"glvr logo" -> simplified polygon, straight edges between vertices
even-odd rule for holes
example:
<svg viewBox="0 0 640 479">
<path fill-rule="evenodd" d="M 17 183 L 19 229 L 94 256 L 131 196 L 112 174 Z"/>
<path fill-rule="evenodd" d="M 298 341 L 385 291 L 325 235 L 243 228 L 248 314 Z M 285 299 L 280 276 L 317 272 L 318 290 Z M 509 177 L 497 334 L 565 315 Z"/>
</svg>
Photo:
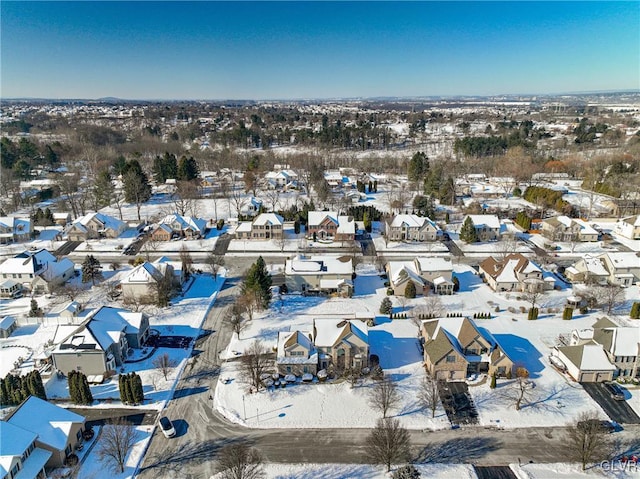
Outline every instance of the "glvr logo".
<svg viewBox="0 0 640 479">
<path fill-rule="evenodd" d="M 599 466 L 605 471 L 614 471 L 631 472 L 635 473 L 640 472 L 640 465 L 636 457 L 630 458 L 629 459 L 625 458 L 618 460 L 602 461 Z"/>
</svg>

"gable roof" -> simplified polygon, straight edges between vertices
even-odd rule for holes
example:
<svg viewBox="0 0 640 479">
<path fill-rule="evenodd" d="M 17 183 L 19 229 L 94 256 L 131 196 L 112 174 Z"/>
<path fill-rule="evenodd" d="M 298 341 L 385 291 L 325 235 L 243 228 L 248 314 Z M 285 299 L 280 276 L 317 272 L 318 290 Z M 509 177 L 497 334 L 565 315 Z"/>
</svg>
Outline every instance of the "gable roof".
<svg viewBox="0 0 640 479">
<path fill-rule="evenodd" d="M 27 400 L 23 402 L 8 420 L 8 422 L 23 429 L 37 433 L 39 442 L 58 450 L 64 450 L 66 446 L 71 428 L 74 423 L 85 423 L 85 417 L 31 395 Z"/>
<path fill-rule="evenodd" d="M 415 283 L 423 286 L 426 284 L 424 279 L 420 275 L 416 269 L 414 262 L 410 261 L 390 261 L 388 265 L 390 282 L 395 286 L 397 286 L 411 279 Z"/>
<path fill-rule="evenodd" d="M 557 347 L 557 350 L 563 354 L 572 364 L 582 371 L 615 371 L 616 367 L 612 365 L 603 349 L 602 345 L 591 342 L 582 345 Z"/>
<path fill-rule="evenodd" d="M 315 226 L 319 225 L 327 218 L 332 222 L 337 225 L 339 224 L 338 216 L 337 212 L 333 211 L 308 211 L 308 220 L 307 224 L 310 226 Z"/>
<path fill-rule="evenodd" d="M 431 225 L 433 228 L 438 229 L 437 225 L 428 217 L 423 217 L 413 214 L 397 214 L 393 219 L 390 223 L 389 222 L 390 227 L 400 227 L 404 224 L 410 228 L 421 228 L 427 224 Z"/>
<path fill-rule="evenodd" d="M 352 320 L 323 318 L 321 319 L 314 319 L 313 323 L 314 331 L 314 344 L 318 347 L 333 347 L 338 343 L 351 335 L 355 336 L 368 345 L 368 329 L 365 323 L 359 320 Z"/>
<path fill-rule="evenodd" d="M 317 363 L 317 352 L 314 344 L 310 338 L 310 333 L 306 331 L 299 331 L 298 330 L 291 332 L 278 332 L 277 354 L 276 352 L 277 362 L 284 364 L 312 364 Z M 301 345 L 308 351 L 308 355 L 304 356 L 286 356 L 286 349 L 297 344 Z"/>
<path fill-rule="evenodd" d="M 493 257 L 489 257 L 480 263 L 480 268 L 495 280 L 499 282 L 519 282 L 516 273 L 527 274 L 533 272 L 538 272 L 542 273 L 542 270 L 534 263 L 519 253 L 513 253 L 506 256 L 504 259 L 500 260 Z"/>
<path fill-rule="evenodd" d="M 79 226 L 86 231 L 86 225 L 92 221 L 96 221 L 102 224 L 102 230 L 123 231 L 128 226 L 124 222 L 118 219 L 111 216 L 97 212 L 95 213 L 90 213 L 84 216 L 79 218 L 74 222 L 73 221 L 72 226 Z"/>
<path fill-rule="evenodd" d="M 164 275 L 160 268 L 153 264 L 146 261 L 145 262 L 131 269 L 121 281 L 122 284 L 147 284 L 160 281 L 163 279 Z"/>
<path fill-rule="evenodd" d="M 206 225 L 206 221 L 202 219 L 196 218 L 189 216 L 183 216 L 176 213 L 165 216 L 158 224 L 164 224 L 173 225 L 174 223 L 178 225 L 181 231 L 184 230 L 194 230 L 199 232 L 202 234 L 204 233 Z"/>
<path fill-rule="evenodd" d="M 316 255 L 312 256 L 298 255 L 285 261 L 285 274 L 290 275 L 304 275 L 308 274 L 323 275 L 338 274 L 347 275 L 351 275 L 353 271 L 353 265 L 351 256 L 340 256 Z"/>
<path fill-rule="evenodd" d="M 484 227 L 491 229 L 500 229 L 501 226 L 499 218 L 495 215 L 467 215 L 467 217 L 470 217 L 475 227 L 475 228 Z"/>
<path fill-rule="evenodd" d="M 257 216 L 253 222 L 253 225 L 268 225 L 266 224 L 275 225 L 283 225 L 284 221 L 283 217 L 277 214 L 273 213 L 262 213 Z"/>
</svg>

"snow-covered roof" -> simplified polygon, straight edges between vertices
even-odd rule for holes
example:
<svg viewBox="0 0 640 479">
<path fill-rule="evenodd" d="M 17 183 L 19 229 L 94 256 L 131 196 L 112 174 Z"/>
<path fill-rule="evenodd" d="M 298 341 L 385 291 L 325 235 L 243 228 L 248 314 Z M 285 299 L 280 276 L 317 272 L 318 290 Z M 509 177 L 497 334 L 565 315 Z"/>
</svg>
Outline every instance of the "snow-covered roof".
<svg viewBox="0 0 640 479">
<path fill-rule="evenodd" d="M 612 252 L 610 253 L 605 253 L 601 256 L 607 256 L 615 268 L 640 268 L 640 257 L 637 253 L 633 252 Z"/>
<path fill-rule="evenodd" d="M 43 275 L 44 279 L 48 281 L 66 271 L 70 268 L 74 268 L 74 263 L 67 258 L 62 258 L 59 262 L 55 256 L 45 249 L 34 251 L 25 251 L 3 262 L 0 266 L 0 273 L 30 274 L 37 275 Z"/>
<path fill-rule="evenodd" d="M 410 261 L 390 261 L 388 264 L 388 272 L 391 283 L 396 286 L 409 279 L 410 279 L 415 283 L 425 286 L 425 282 L 416 269 L 414 262 Z"/>
<path fill-rule="evenodd" d="M 613 348 L 611 352 L 616 356 L 637 356 L 640 345 L 640 328 L 634 327 L 620 327 L 614 329 Z"/>
<path fill-rule="evenodd" d="M 292 332 L 279 332 L 278 336 L 277 353 L 277 362 L 281 364 L 317 364 L 317 352 L 313 343 L 310 338 L 311 333 L 307 331 L 299 331 L 297 330 Z M 309 355 L 299 356 L 286 356 L 286 349 L 297 344 L 309 351 Z"/>
<path fill-rule="evenodd" d="M 321 279 L 320 282 L 320 288 L 323 289 L 338 289 L 343 285 L 347 283 L 348 282 L 344 279 Z"/>
<path fill-rule="evenodd" d="M 620 219 L 619 221 L 622 222 L 629 224 L 635 227 L 640 227 L 640 215 L 633 215 L 635 216 L 631 216 Z"/>
<path fill-rule="evenodd" d="M 16 321 L 16 318 L 13 316 L 4 316 L 0 321 L 0 329 L 4 330 L 8 330 Z"/>
<path fill-rule="evenodd" d="M 473 223 L 476 228 L 483 227 L 494 229 L 500 229 L 500 222 L 499 218 L 495 215 L 468 215 L 471 219 Z"/>
<path fill-rule="evenodd" d="M 197 231 L 203 235 L 206 227 L 206 222 L 205 220 L 188 216 L 184 216 L 174 213 L 166 216 L 158 223 L 178 226 L 180 230 L 193 230 Z"/>
<path fill-rule="evenodd" d="M 243 232 L 251 232 L 252 227 L 252 223 L 248 221 L 246 222 L 240 222 L 237 226 L 235 230 L 236 233 Z"/>
<path fill-rule="evenodd" d="M 347 320 L 339 318 L 324 318 L 320 319 L 314 319 L 314 344 L 319 348 L 333 347 L 342 336 L 348 343 L 348 335 L 353 334 L 368 345 L 368 329 L 365 323 L 359 320 Z"/>
<path fill-rule="evenodd" d="M 21 456 L 37 438 L 37 434 L 35 432 L 28 430 L 6 421 L 0 421 L 0 476 L 5 477 Z"/>
<path fill-rule="evenodd" d="M 337 212 L 333 211 L 308 211 L 308 220 L 307 224 L 310 226 L 316 226 L 320 224 L 324 219 L 328 217 L 331 221 L 337 225 L 339 221 Z"/>
<path fill-rule="evenodd" d="M 415 260 L 420 268 L 420 272 L 432 272 L 449 271 L 453 271 L 452 263 L 450 257 L 416 257 Z"/>
<path fill-rule="evenodd" d="M 85 422 L 85 418 L 82 416 L 38 398 L 34 396 L 30 396 L 13 414 L 8 421 L 10 423 L 26 430 L 37 433 L 40 442 L 57 450 L 63 451 L 66 446 L 71 428 L 75 424 Z"/>
<path fill-rule="evenodd" d="M 90 213 L 82 217 L 77 219 L 71 226 L 81 225 L 86 231 L 86 225 L 90 223 L 94 219 L 102 224 L 102 230 L 112 230 L 118 232 L 124 231 L 127 226 L 124 222 L 116 218 L 98 212 L 96 213 Z"/>
<path fill-rule="evenodd" d="M 254 225 L 268 225 L 266 224 L 275 225 L 283 225 L 284 221 L 283 217 L 277 214 L 273 213 L 263 213 L 258 215 L 253 222 Z"/>
<path fill-rule="evenodd" d="M 431 224 L 434 228 L 438 228 L 436 224 L 432 220 L 427 217 L 423 217 L 413 214 L 399 214 L 395 216 L 390 224 L 391 227 L 400 227 L 404 224 L 411 228 L 422 228 L 425 223 Z"/>
<path fill-rule="evenodd" d="M 64 273 L 70 269 L 75 269 L 75 264 L 68 258 L 62 258 L 58 261 L 50 262 L 45 270 L 40 275 L 47 281 L 51 281 L 59 277 Z"/>
<path fill-rule="evenodd" d="M 356 226 L 356 222 L 352 216 L 338 216 L 338 223 L 337 234 L 355 234 Z"/>
<path fill-rule="evenodd" d="M 69 303 L 63 304 L 59 307 L 51 312 L 52 315 L 58 315 L 63 312 L 68 311 L 74 314 L 76 314 L 81 311 L 82 307 L 80 303 L 76 301 L 70 301 Z"/>
<path fill-rule="evenodd" d="M 129 271 L 121 281 L 122 284 L 147 284 L 153 282 L 157 282 L 161 281 L 163 277 L 163 273 L 153 264 L 145 261 L 145 262 L 135 267 Z"/>
<path fill-rule="evenodd" d="M 583 345 L 558 347 L 557 350 L 571 363 L 582 371 L 615 371 L 616 367 L 610 362 L 604 350 L 602 345 L 594 343 L 588 343 Z"/>
<path fill-rule="evenodd" d="M 581 262 L 584 266 L 584 270 L 589 272 L 590 274 L 598 276 L 608 276 L 609 274 L 603 263 L 600 258 L 589 254 L 585 254 L 582 259 L 577 262 L 574 267 L 576 271 L 569 271 L 573 274 L 581 272 L 577 267 Z"/>
<path fill-rule="evenodd" d="M 309 256 L 299 255 L 285 261 L 285 274 L 292 275 L 301 274 L 299 275 L 311 274 L 324 274 L 322 275 L 337 274 L 350 275 L 353 271 L 352 258 L 349 256 L 337 256 L 319 255 Z"/>
</svg>

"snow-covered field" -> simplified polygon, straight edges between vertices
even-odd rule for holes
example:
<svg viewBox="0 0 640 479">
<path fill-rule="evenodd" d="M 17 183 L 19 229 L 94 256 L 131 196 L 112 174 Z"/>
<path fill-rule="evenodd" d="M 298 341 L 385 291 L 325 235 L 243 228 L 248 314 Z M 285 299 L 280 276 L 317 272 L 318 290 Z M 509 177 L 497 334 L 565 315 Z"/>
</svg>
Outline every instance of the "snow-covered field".
<svg viewBox="0 0 640 479">
<path fill-rule="evenodd" d="M 607 418 L 602 410 L 579 385 L 549 366 L 547 356 L 561 334 L 567 336 L 571 330 L 588 328 L 599 314 L 579 315 L 571 321 L 563 321 L 559 313 L 548 313 L 550 307 L 561 311 L 567 297 L 573 292 L 569 289 L 549 292 L 544 296 L 540 305 L 543 312 L 537 321 L 527 321 L 525 313 L 508 313 L 508 307 L 529 306 L 515 294 L 494 293 L 468 265 L 455 265 L 454 270 L 462 287 L 457 295 L 440 297 L 445 310 L 471 316 L 476 312 L 491 312 L 494 317 L 488 320 L 477 320 L 477 324 L 492 333 L 514 362 L 527 368 L 535 385 L 519 412 L 515 410 L 512 380 L 499 380 L 496 390 L 489 389 L 488 382 L 470 386 L 470 392 L 478 409 L 480 425 L 504 427 L 555 426 L 571 423 L 583 411 L 596 411 L 601 417 Z M 368 403 L 367 392 L 371 386 L 371 379 L 353 389 L 347 382 L 290 385 L 285 389 L 262 391 L 256 394 L 247 394 L 247 386 L 238 379 L 236 361 L 224 363 L 221 376 L 233 379 L 229 384 L 220 383 L 216 390 L 215 405 L 230 420 L 252 427 L 372 427 L 379 415 Z M 242 332 L 240 340 L 235 336 L 229 347 L 228 357 L 234 357 L 256 339 L 260 339 L 269 347 L 275 346 L 278 332 L 298 329 L 309 330 L 315 317 L 341 317 L 358 312 L 368 312 L 375 315 L 386 292 L 374 269 L 359 269 L 355 284 L 356 295 L 353 299 L 306 297 L 285 294 L 282 301 L 276 300 L 270 310 L 252 321 L 248 329 Z M 392 413 L 409 429 L 433 429 L 448 427 L 448 420 L 441 409 L 433 420 L 414 403 L 417 389 L 424 372 L 416 338 L 418 328 L 409 320 L 392 320 L 378 316 L 375 327 L 369 328 L 370 353 L 379 355 L 385 374 L 396 380 L 403 397 L 402 405 Z M 424 300 L 417 298 L 408 302 L 406 308 L 420 307 Z M 394 297 L 394 312 L 400 312 L 403 305 Z"/>
</svg>

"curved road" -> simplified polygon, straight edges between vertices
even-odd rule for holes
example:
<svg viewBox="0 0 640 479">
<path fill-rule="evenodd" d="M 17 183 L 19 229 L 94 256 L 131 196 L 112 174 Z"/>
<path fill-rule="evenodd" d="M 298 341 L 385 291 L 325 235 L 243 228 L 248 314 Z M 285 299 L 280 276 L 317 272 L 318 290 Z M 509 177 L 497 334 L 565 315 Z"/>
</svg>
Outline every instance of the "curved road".
<svg viewBox="0 0 640 479">
<path fill-rule="evenodd" d="M 223 319 L 238 290 L 239 278 L 228 279 L 206 319 L 202 330 L 215 331 L 197 341 L 194 350 L 199 352 L 193 364 L 185 368 L 173 398 L 164 412 L 174 422 L 178 436 L 167 440 L 157 429 L 139 471 L 138 477 L 153 479 L 158 477 L 207 478 L 214 474 L 216 452 L 224 445 L 240 439 L 246 440 L 258 447 L 268 462 L 299 463 L 366 463 L 364 443 L 370 429 L 249 429 L 230 423 L 213 409 L 212 398 L 217 379 L 219 363 L 218 353 L 228 345 L 232 333 Z M 410 431 L 415 457 L 418 462 L 437 462 L 472 463 L 478 465 L 504 465 L 516 462 L 563 462 L 567 459 L 565 431 L 561 428 L 540 428 L 501 430 L 475 426 L 467 428 L 430 432 Z M 623 431 L 615 434 L 616 440 L 622 443 L 630 443 L 640 437 L 640 426 L 629 426 Z"/>
</svg>

